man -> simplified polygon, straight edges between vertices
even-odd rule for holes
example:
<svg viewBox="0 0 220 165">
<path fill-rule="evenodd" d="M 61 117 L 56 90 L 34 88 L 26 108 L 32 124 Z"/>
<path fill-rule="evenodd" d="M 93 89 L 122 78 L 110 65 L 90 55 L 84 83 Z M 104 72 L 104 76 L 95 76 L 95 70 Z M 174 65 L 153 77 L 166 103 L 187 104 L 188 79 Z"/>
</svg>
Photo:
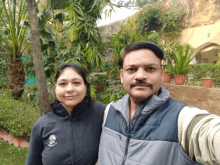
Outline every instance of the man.
<svg viewBox="0 0 220 165">
<path fill-rule="evenodd" d="M 162 78 L 162 72 L 161 61 L 163 58 L 163 52 L 158 46 L 150 42 L 144 41 L 138 41 L 127 46 L 124 53 L 119 61 L 119 65 L 123 68 L 120 71 L 121 82 L 128 95 L 126 95 L 120 100 L 111 103 L 106 107 L 99 150 L 99 154 L 98 165 L 190 165 L 199 163 L 210 164 L 220 164 L 220 117 L 210 114 L 206 111 L 191 107 L 185 106 L 187 105 L 170 98 L 170 92 L 161 86 Z"/>
</svg>

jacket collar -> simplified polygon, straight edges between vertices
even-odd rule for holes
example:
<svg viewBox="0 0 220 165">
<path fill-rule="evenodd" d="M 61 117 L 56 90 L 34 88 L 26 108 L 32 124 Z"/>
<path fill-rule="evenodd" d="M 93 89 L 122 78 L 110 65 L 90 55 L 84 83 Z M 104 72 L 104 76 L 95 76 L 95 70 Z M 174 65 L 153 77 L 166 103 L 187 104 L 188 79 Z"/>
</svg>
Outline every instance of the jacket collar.
<svg viewBox="0 0 220 165">
<path fill-rule="evenodd" d="M 78 104 L 73 108 L 72 112 L 69 112 L 62 103 L 58 100 L 56 103 L 55 109 L 54 112 L 55 113 L 60 116 L 63 117 L 69 117 L 67 116 L 72 117 L 79 118 L 84 112 L 85 110 L 86 112 L 87 107 L 86 109 L 87 105 L 88 105 L 86 100 L 84 99 L 83 101 Z"/>
<path fill-rule="evenodd" d="M 153 95 L 142 101 L 138 107 L 132 119 L 133 120 L 135 120 L 139 115 L 140 117 L 140 113 L 144 115 L 145 114 L 151 113 L 157 109 L 159 107 L 165 103 L 170 97 L 170 92 L 163 87 L 161 87 L 158 93 L 158 95 Z M 128 94 L 121 99 L 113 103 L 112 104 L 113 107 L 119 111 L 123 115 L 126 120 L 127 123 L 129 123 L 129 119 L 130 111 L 129 112 L 130 107 L 129 105 L 130 99 Z"/>
</svg>

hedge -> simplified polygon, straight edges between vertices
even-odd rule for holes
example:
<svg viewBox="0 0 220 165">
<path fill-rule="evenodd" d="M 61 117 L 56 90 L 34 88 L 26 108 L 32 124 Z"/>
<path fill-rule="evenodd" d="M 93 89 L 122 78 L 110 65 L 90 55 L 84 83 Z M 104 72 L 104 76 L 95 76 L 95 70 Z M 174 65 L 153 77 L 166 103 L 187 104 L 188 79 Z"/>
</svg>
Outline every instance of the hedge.
<svg viewBox="0 0 220 165">
<path fill-rule="evenodd" d="M 1 90 L 0 88 L 0 129 L 4 129 L 8 130 L 10 134 L 21 139 L 29 140 L 29 138 L 31 133 L 31 129 L 33 125 L 36 121 L 41 115 L 40 107 L 32 105 L 26 103 L 19 100 L 15 100 L 10 97 L 10 91 L 5 89 Z"/>
<path fill-rule="evenodd" d="M 188 73 L 192 73 L 193 75 L 193 79 L 196 80 L 201 80 L 201 78 L 203 78 L 208 77 L 213 78 L 213 84 L 215 85 L 220 83 L 220 65 L 216 65 L 205 63 L 201 63 L 203 64 L 195 64 L 189 65 L 188 72 Z"/>
</svg>

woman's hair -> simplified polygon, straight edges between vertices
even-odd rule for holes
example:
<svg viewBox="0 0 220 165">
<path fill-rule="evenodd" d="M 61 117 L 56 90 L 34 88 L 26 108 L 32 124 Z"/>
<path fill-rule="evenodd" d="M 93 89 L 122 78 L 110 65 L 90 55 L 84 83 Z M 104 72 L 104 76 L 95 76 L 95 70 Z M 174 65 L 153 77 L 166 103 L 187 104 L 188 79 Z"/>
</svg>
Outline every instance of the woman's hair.
<svg viewBox="0 0 220 165">
<path fill-rule="evenodd" d="M 92 101 L 91 96 L 90 85 L 86 78 L 86 75 L 82 68 L 76 64 L 72 63 L 66 63 L 68 64 L 64 64 L 59 67 L 56 74 L 54 80 L 56 84 L 57 82 L 57 81 L 60 76 L 64 71 L 67 68 L 73 69 L 76 72 L 81 76 L 87 88 L 86 95 L 84 99 L 86 102 L 87 100 L 88 105 L 90 106 Z M 53 103 L 50 104 L 50 108 L 54 111 L 56 106 L 58 102 L 57 98 Z"/>
</svg>

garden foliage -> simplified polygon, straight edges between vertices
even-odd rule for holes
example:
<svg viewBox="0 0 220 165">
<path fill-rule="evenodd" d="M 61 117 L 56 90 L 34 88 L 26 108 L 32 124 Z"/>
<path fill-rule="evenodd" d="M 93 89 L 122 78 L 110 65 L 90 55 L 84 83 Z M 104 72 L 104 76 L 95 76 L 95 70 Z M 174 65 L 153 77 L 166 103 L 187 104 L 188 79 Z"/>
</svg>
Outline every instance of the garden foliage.
<svg viewBox="0 0 220 165">
<path fill-rule="evenodd" d="M 194 52 L 192 48 L 191 49 L 189 45 L 188 45 L 184 47 L 182 44 L 177 50 L 173 50 L 173 55 L 175 63 L 175 67 L 174 67 L 176 75 L 177 74 L 185 74 L 187 71 L 188 67 L 190 63 L 193 59 L 196 56 L 192 53 Z"/>
<path fill-rule="evenodd" d="M 20 95 L 23 90 L 23 87 L 25 83 L 25 74 L 23 66 L 21 57 L 23 54 L 26 48 L 28 47 L 30 39 L 30 35 L 28 33 L 29 28 L 28 23 L 28 16 L 26 8 L 26 1 L 24 0 L 10 0 L 4 1 L 6 0 L 1 0 L 0 7 L 0 47 L 3 51 L 8 62 L 7 64 L 8 72 L 8 77 L 9 81 L 8 83 L 11 90 L 11 96 L 15 99 L 21 98 L 20 97 Z"/>
<path fill-rule="evenodd" d="M 201 64 L 195 64 L 189 65 L 188 72 L 189 73 L 193 74 L 193 79 L 196 80 L 201 81 L 201 78 L 213 78 L 213 84 L 216 85 L 218 84 L 219 86 L 220 80 L 220 65 L 215 65 L 207 63 L 203 63 Z"/>
<path fill-rule="evenodd" d="M 55 73 L 59 66 L 64 63 L 76 63 L 85 69 L 86 73 L 88 74 L 100 68 L 104 60 L 102 55 L 103 51 L 102 39 L 98 28 L 96 24 L 97 19 L 101 18 L 101 14 L 104 8 L 107 4 L 111 4 L 109 0 L 99 0 L 95 1 L 85 0 L 76 1 L 66 0 L 65 1 L 61 0 L 49 0 L 47 6 L 42 12 L 38 14 L 39 18 L 40 30 L 42 42 L 42 47 L 44 67 L 46 75 L 48 80 L 52 82 L 52 79 L 55 75 Z M 29 75 L 34 76 L 33 60 L 30 56 L 30 58 L 25 64 L 25 70 Z M 57 26 L 61 26 L 60 30 L 54 32 L 52 27 L 49 23 L 55 23 L 55 21 Z"/>
<path fill-rule="evenodd" d="M 182 26 L 181 22 L 185 14 L 185 11 L 183 7 L 177 7 L 173 5 L 166 5 L 162 2 L 160 3 L 153 3 L 143 7 L 134 17 L 134 21 L 137 26 L 137 31 L 141 31 L 142 33 L 146 31 L 148 32 L 154 30 L 155 30 L 167 38 L 174 38 L 180 34 L 180 29 L 181 31 Z"/>
<path fill-rule="evenodd" d="M 8 130 L 10 134 L 16 137 L 20 137 L 22 139 L 29 140 L 30 135 L 32 126 L 41 115 L 41 111 L 40 111 L 39 107 L 31 105 L 27 103 L 12 99 L 10 96 L 10 94 L 9 90 L 3 89 L 5 90 L 0 90 L 0 129 L 4 129 L 3 128 Z"/>
</svg>

